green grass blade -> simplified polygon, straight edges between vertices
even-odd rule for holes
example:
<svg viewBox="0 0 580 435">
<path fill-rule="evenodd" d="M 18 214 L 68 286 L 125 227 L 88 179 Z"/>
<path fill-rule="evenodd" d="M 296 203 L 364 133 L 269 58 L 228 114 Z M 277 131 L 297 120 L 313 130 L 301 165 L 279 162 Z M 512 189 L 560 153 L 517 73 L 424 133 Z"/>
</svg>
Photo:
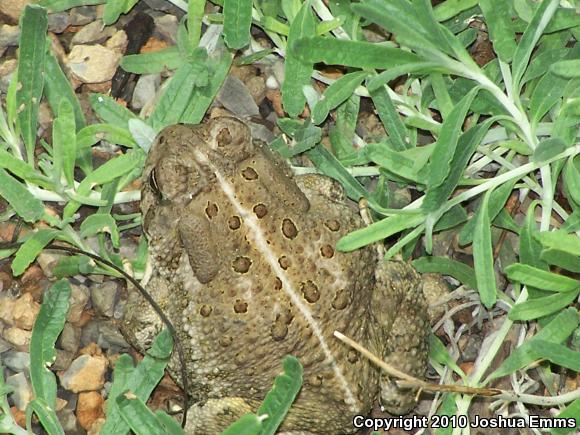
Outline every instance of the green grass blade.
<svg viewBox="0 0 580 435">
<path fill-rule="evenodd" d="M 314 107 L 312 111 L 312 120 L 314 124 L 318 125 L 324 121 L 328 116 L 329 112 L 347 100 L 368 74 L 368 72 L 362 71 L 358 71 L 352 73 L 346 74 L 328 87 L 325 91 L 322 97 Z"/>
<path fill-rule="evenodd" d="M 49 49 L 45 57 L 45 64 L 44 68 L 45 74 L 45 82 L 44 93 L 54 113 L 58 113 L 59 107 L 61 103 L 62 99 L 67 99 L 73 108 L 76 127 L 78 130 L 86 125 L 85 117 L 79 102 L 69 81 L 62 70 L 58 62 Z"/>
<path fill-rule="evenodd" d="M 116 403 L 122 417 L 136 435 L 161 435 L 165 433 L 165 428 L 157 419 L 153 412 L 148 408 L 146 404 L 131 392 L 128 390 L 116 397 Z"/>
<path fill-rule="evenodd" d="M 336 245 L 337 250 L 343 252 L 348 252 L 378 241 L 409 228 L 415 227 L 423 222 L 425 218 L 422 214 L 411 215 L 405 214 L 395 215 L 372 224 L 366 227 L 352 232 L 341 238 Z"/>
<path fill-rule="evenodd" d="M 74 187 L 74 172 L 76 157 L 76 128 L 73 108 L 68 100 L 63 97 L 58 110 L 58 117 L 54 120 L 53 127 L 53 178 L 56 184 L 60 184 L 61 175 L 64 175 L 66 182 L 69 187 Z"/>
<path fill-rule="evenodd" d="M 26 413 L 27 427 L 29 431 L 28 433 L 32 433 L 32 414 L 34 413 L 47 433 L 51 435 L 66 435 L 59 421 L 54 409 L 54 406 L 50 406 L 46 401 L 40 398 L 36 398 L 27 404 Z"/>
<path fill-rule="evenodd" d="M 398 66 L 409 65 L 410 70 L 416 64 L 426 65 L 419 56 L 404 50 L 379 44 L 357 41 L 339 40 L 335 38 L 319 37 L 303 37 L 291 44 L 291 51 L 305 62 L 315 63 L 321 62 L 365 69 L 386 69 Z M 399 75 L 405 74 L 403 68 Z"/>
<path fill-rule="evenodd" d="M 487 211 L 490 221 L 493 221 L 503 208 L 512 191 L 517 180 L 513 179 L 501 185 L 492 191 L 490 198 L 488 211 Z M 475 213 L 475 215 L 462 229 L 459 234 L 458 241 L 460 245 L 464 246 L 471 243 L 473 239 L 473 234 L 477 216 L 481 211 L 481 203 Z"/>
<path fill-rule="evenodd" d="M 422 257 L 412 262 L 414 268 L 421 273 L 437 273 L 450 276 L 456 279 L 471 289 L 477 289 L 476 277 L 474 269 L 461 262 L 445 257 Z"/>
<path fill-rule="evenodd" d="M 56 237 L 58 231 L 50 229 L 39 229 L 29 238 L 23 243 L 17 251 L 11 266 L 14 276 L 20 276 L 36 258 L 44 248 L 47 245 Z"/>
<path fill-rule="evenodd" d="M 33 327 L 30 344 L 30 377 L 32 388 L 36 398 L 44 400 L 50 408 L 54 410 L 56 405 L 56 394 L 57 386 L 55 376 L 48 368 L 52 365 L 56 357 L 55 343 L 64 326 L 69 307 L 69 300 L 71 289 L 67 280 L 59 280 L 45 292 L 42 305 Z"/>
<path fill-rule="evenodd" d="M 130 390 L 142 401 L 146 401 L 153 390 L 159 381 L 163 376 L 165 368 L 169 360 L 173 346 L 173 341 L 171 336 L 166 330 L 162 330 L 155 339 L 152 346 L 147 352 L 145 357 L 127 377 L 124 388 Z M 109 406 L 106 421 L 100 432 L 103 435 L 115 435 L 128 432 L 129 427 L 123 419 L 117 406 Z"/>
<path fill-rule="evenodd" d="M 292 117 L 298 116 L 304 109 L 306 98 L 303 92 L 303 87 L 310 84 L 310 79 L 313 69 L 312 63 L 299 58 L 298 55 L 299 50 L 291 50 L 287 50 L 285 64 L 285 79 L 281 89 L 282 95 L 282 100 L 285 111 Z M 287 46 L 292 47 L 294 43 L 300 39 L 314 34 L 316 29 L 316 22 L 311 9 L 310 0 L 305 1 L 300 10 L 291 24 L 287 41 Z"/>
<path fill-rule="evenodd" d="M 528 321 L 546 316 L 562 310 L 562 309 L 567 307 L 578 298 L 579 291 L 568 291 L 570 292 L 558 293 L 547 296 L 539 297 L 535 298 L 514 306 L 510 311 L 508 316 L 510 320 L 517 321 Z"/>
<path fill-rule="evenodd" d="M 74 7 L 104 4 L 108 0 L 40 0 L 39 5 L 47 8 L 51 13 L 64 11 L 70 9 Z"/>
<path fill-rule="evenodd" d="M 55 189 L 54 183 L 48 178 L 43 175 L 26 163 L 4 150 L 0 149 L 0 168 L 3 168 L 9 171 L 16 176 L 28 182 L 45 188 L 51 190 Z M 0 196 L 2 196 L 2 189 L 0 186 Z"/>
<path fill-rule="evenodd" d="M 411 148 L 410 138 L 405 126 L 398 113 L 393 102 L 384 86 L 378 88 L 370 93 L 373 102 L 380 119 L 384 126 L 389 136 L 389 140 L 395 151 L 402 151 Z"/>
<path fill-rule="evenodd" d="M 510 8 L 508 2 L 501 0 L 480 0 L 479 5 L 483 12 L 486 24 L 489 30 L 490 39 L 493 44 L 494 50 L 502 61 L 506 63 L 510 62 L 516 50 L 515 34 L 512 25 L 512 20 Z"/>
<path fill-rule="evenodd" d="M 427 168 L 428 177 L 427 186 L 431 189 L 441 185 L 448 176 L 450 171 L 450 165 L 456 150 L 459 138 L 462 133 L 462 127 L 470 106 L 480 88 L 476 87 L 469 92 L 454 108 L 448 118 L 445 120 L 441 129 L 441 133 L 437 140 L 436 145 Z"/>
<path fill-rule="evenodd" d="M 92 108 L 104 122 L 115 125 L 122 128 L 127 129 L 127 124 L 130 119 L 138 118 L 132 112 L 116 102 L 112 97 L 95 93 L 91 93 L 89 96 L 89 101 Z"/>
<path fill-rule="evenodd" d="M 262 433 L 260 432 L 262 425 L 262 419 L 254 414 L 246 414 L 237 421 L 233 423 L 225 430 L 220 435 L 256 435 Z"/>
<path fill-rule="evenodd" d="M 536 340 L 545 340 L 554 343 L 561 343 L 569 337 L 573 333 L 580 323 L 580 318 L 576 309 L 572 308 L 568 308 L 560 313 L 531 339 L 512 351 L 510 355 L 503 361 L 499 368 L 490 375 L 489 380 L 494 379 L 508 375 L 526 366 L 534 361 L 534 357 L 530 353 L 531 343 Z"/>
<path fill-rule="evenodd" d="M 140 54 L 128 55 L 124 56 L 121 60 L 120 65 L 125 71 L 137 74 L 155 74 L 164 71 L 165 69 L 172 70 L 176 69 L 184 63 L 184 59 L 177 46 L 172 46 L 153 52 Z"/>
<path fill-rule="evenodd" d="M 14 209 L 17 214 L 24 220 L 27 222 L 35 222 L 43 216 L 44 212 L 44 204 L 30 193 L 25 186 L 5 171 L 4 169 L 0 168 L 0 197 L 4 198 Z"/>
<path fill-rule="evenodd" d="M 537 9 L 531 21 L 527 27 L 517 47 L 513 57 L 512 67 L 513 87 L 514 91 L 519 94 L 521 86 L 521 80 L 528 65 L 528 63 L 535 46 L 555 12 L 559 4 L 559 0 L 543 0 Z"/>
<path fill-rule="evenodd" d="M 545 290 L 556 292 L 568 292 L 580 289 L 580 281 L 569 277 L 533 267 L 533 266 L 522 264 L 513 264 L 505 268 L 505 272 L 510 280 L 516 281 L 526 285 Z"/>
<path fill-rule="evenodd" d="M 223 32 L 226 45 L 230 48 L 235 49 L 239 49 L 247 45 L 250 40 L 250 29 L 252 21 L 252 0 L 224 0 L 223 7 L 224 22 Z"/>
<path fill-rule="evenodd" d="M 222 44 L 209 58 L 207 66 L 210 72 L 209 82 L 207 86 L 195 89 L 190 103 L 181 116 L 179 122 L 189 124 L 197 124 L 201 122 L 208 109 L 214 100 L 226 77 L 231 66 L 233 56 L 225 48 Z"/>
<path fill-rule="evenodd" d="M 190 47 L 198 47 L 202 28 L 202 20 L 204 16 L 206 0 L 188 0 L 188 12 L 187 23 L 189 43 Z"/>
<path fill-rule="evenodd" d="M 544 232 L 538 233 L 538 238 L 540 242 L 544 247 L 556 249 L 563 251 L 576 256 L 580 256 L 580 238 L 574 235 L 567 234 L 563 231 L 553 231 L 549 232 Z"/>
<path fill-rule="evenodd" d="M 18 120 L 26 149 L 28 163 L 33 164 L 39 106 L 43 91 L 44 81 L 44 62 L 46 50 L 46 35 L 48 27 L 47 10 L 37 5 L 30 4 L 26 6 L 21 17 L 20 52 L 18 59 L 18 71 L 17 75 L 18 87 L 16 98 L 18 109 Z"/>
<path fill-rule="evenodd" d="M 556 249 L 547 249 L 541 251 L 540 258 L 547 263 L 569 271 L 580 275 L 580 259 L 576 256 L 570 254 Z"/>
<path fill-rule="evenodd" d="M 100 233 L 105 232 L 110 234 L 112 246 L 119 249 L 120 243 L 120 236 L 116 221 L 110 214 L 98 213 L 86 217 L 81 224 L 80 231 L 81 237 L 85 238 Z"/>
<path fill-rule="evenodd" d="M 483 199 L 480 213 L 478 213 L 476 223 L 474 228 L 473 245 L 473 253 L 476 279 L 481 301 L 485 307 L 489 309 L 495 304 L 497 293 L 495 278 L 493 253 L 491 237 L 491 224 L 488 213 L 489 201 L 491 191 L 487 191 Z"/>
<path fill-rule="evenodd" d="M 303 370 L 297 358 L 290 356 L 286 356 L 283 362 L 284 372 L 275 378 L 273 387 L 268 393 L 257 413 L 258 416 L 264 415 L 268 416 L 262 423 L 261 435 L 271 435 L 275 434 L 277 429 L 282 422 L 302 386 L 302 380 Z"/>
</svg>

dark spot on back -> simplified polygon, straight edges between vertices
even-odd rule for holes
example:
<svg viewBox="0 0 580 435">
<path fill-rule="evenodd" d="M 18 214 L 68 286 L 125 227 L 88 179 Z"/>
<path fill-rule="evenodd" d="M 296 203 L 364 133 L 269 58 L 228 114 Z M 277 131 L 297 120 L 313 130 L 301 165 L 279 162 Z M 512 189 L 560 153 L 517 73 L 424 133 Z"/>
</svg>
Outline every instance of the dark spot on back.
<svg viewBox="0 0 580 435">
<path fill-rule="evenodd" d="M 216 204 L 208 202 L 208 203 L 205 210 L 207 216 L 211 219 L 218 215 L 218 208 Z"/>
<path fill-rule="evenodd" d="M 211 313 L 213 309 L 211 306 L 207 305 L 202 305 L 200 308 L 200 315 L 204 317 L 208 317 Z"/>
<path fill-rule="evenodd" d="M 256 171 L 251 167 L 245 167 L 247 168 L 243 169 L 241 173 L 244 178 L 249 181 L 252 181 L 258 179 L 258 175 Z"/>
<path fill-rule="evenodd" d="M 263 203 L 262 205 L 261 203 L 254 206 L 253 209 L 254 212 L 259 219 L 263 218 L 267 213 L 267 208 Z"/>
<path fill-rule="evenodd" d="M 305 299 L 310 303 L 314 303 L 318 301 L 320 297 L 320 293 L 318 287 L 313 281 L 309 280 L 308 281 L 301 283 L 301 290 Z"/>
<path fill-rule="evenodd" d="M 236 230 L 240 228 L 241 222 L 239 217 L 237 216 L 231 216 L 228 220 L 228 227 L 232 230 Z"/>
<path fill-rule="evenodd" d="M 285 237 L 290 239 L 294 239 L 297 235 L 298 231 L 295 225 L 291 220 L 287 218 L 283 220 L 282 225 L 282 231 Z"/>
<path fill-rule="evenodd" d="M 241 257 L 237 257 L 232 263 L 232 266 L 235 272 L 242 274 L 247 273 L 252 263 L 250 259 L 248 257 L 244 257 L 240 256 Z"/>
<path fill-rule="evenodd" d="M 325 258 L 332 258 L 334 255 L 334 250 L 331 245 L 326 244 L 328 245 L 323 245 L 320 249 L 321 255 Z"/>
<path fill-rule="evenodd" d="M 326 221 L 324 224 L 328 229 L 335 232 L 339 230 L 340 228 L 340 224 L 336 219 L 333 219 Z"/>
</svg>

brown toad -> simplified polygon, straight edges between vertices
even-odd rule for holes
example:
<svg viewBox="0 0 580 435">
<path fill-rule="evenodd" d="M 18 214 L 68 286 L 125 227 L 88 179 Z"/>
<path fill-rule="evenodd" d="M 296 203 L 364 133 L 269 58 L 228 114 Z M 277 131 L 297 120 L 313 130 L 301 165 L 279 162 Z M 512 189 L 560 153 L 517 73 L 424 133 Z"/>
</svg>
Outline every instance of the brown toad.
<svg viewBox="0 0 580 435">
<path fill-rule="evenodd" d="M 281 370 L 281 361 L 288 353 L 298 357 L 304 368 L 304 386 L 281 427 L 282 432 L 335 433 L 353 432 L 352 416 L 368 413 L 377 397 L 390 412 L 405 413 L 413 406 L 413 392 L 400 390 L 364 358 L 332 336 L 336 329 L 374 351 L 398 369 L 421 378 L 426 368 L 428 323 L 420 276 L 405 263 L 383 262 L 371 246 L 348 254 L 335 251 L 334 246 L 341 237 L 362 225 L 359 215 L 347 205 L 338 184 L 323 176 L 293 177 L 287 165 L 266 147 L 252 141 L 248 126 L 233 118 L 223 117 L 199 126 L 176 125 L 163 130 L 152 147 L 144 170 L 141 207 L 144 229 L 149 240 L 152 275 L 147 287 L 175 327 L 185 349 L 189 382 L 196 403 L 189 412 L 189 433 L 216 434 L 246 412 L 255 412 Z M 139 294 L 131 293 L 122 327 L 129 340 L 143 351 L 163 325 Z M 177 359 L 174 355 L 169 371 L 179 380 Z"/>
</svg>

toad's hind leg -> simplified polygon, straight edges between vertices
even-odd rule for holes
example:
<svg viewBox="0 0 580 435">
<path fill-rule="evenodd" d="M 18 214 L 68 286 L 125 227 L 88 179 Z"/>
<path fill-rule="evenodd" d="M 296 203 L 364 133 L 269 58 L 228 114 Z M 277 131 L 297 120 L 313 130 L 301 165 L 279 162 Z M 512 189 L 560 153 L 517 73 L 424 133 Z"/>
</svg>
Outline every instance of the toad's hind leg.
<svg viewBox="0 0 580 435">
<path fill-rule="evenodd" d="M 387 364 L 414 377 L 423 378 L 427 367 L 429 323 L 427 308 L 423 293 L 421 279 L 417 272 L 408 264 L 401 262 L 390 261 L 381 263 L 376 273 L 376 288 L 373 294 L 373 311 L 375 319 L 376 333 L 374 339 L 375 349 Z M 414 407 L 414 390 L 400 388 L 395 384 L 395 380 L 381 372 L 380 385 L 380 395 L 381 403 L 386 410 L 394 414 L 406 414 Z"/>
</svg>

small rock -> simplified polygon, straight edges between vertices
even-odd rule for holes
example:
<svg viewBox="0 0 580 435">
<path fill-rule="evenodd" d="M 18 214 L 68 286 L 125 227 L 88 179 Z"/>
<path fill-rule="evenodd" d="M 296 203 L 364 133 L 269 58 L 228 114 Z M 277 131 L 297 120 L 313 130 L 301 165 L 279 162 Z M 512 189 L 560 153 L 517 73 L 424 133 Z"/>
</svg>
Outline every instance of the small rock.
<svg viewBox="0 0 580 435">
<path fill-rule="evenodd" d="M 99 19 L 86 25 L 78 32 L 74 35 L 71 41 L 71 45 L 91 44 L 95 43 L 99 44 L 104 42 L 116 32 L 115 28 L 111 26 L 104 26 L 103 21 Z"/>
<path fill-rule="evenodd" d="M 81 328 L 75 326 L 68 322 L 66 322 L 64 326 L 63 330 L 59 338 L 59 342 L 60 348 L 64 350 L 72 353 L 76 353 L 80 345 L 81 333 Z"/>
<path fill-rule="evenodd" d="M 167 14 L 154 18 L 155 27 L 154 36 L 173 44 L 177 44 L 177 33 L 179 24 L 178 20 L 176 16 Z"/>
<path fill-rule="evenodd" d="M 0 337 L 0 354 L 1 354 L 11 349 L 12 349 L 12 345 L 7 342 L 7 341 Z M 2 328 L 0 325 L 0 333 L 2 332 Z"/>
<path fill-rule="evenodd" d="M 110 320 L 112 321 L 103 321 L 99 322 L 99 337 L 97 343 L 101 348 L 105 349 L 109 349 L 113 346 L 120 348 L 128 348 L 130 347 L 123 336 L 120 332 L 118 326 L 117 322 Z"/>
<path fill-rule="evenodd" d="M 67 370 L 59 374 L 62 386 L 66 389 L 75 392 L 90 391 L 94 391 L 103 387 L 105 381 L 104 377 L 108 364 L 108 360 L 103 356 L 98 356 L 82 355 L 75 359 Z"/>
<path fill-rule="evenodd" d="M 18 26 L 12 26 L 5 24 L 0 27 L 0 48 L 8 47 L 13 46 L 17 46 L 20 34 Z"/>
<path fill-rule="evenodd" d="M 79 321 L 90 296 L 90 291 L 86 286 L 82 285 L 71 285 L 71 295 L 69 299 L 70 306 L 68 315 L 67 316 L 67 321 L 74 323 Z"/>
<path fill-rule="evenodd" d="M 13 375 L 6 378 L 6 384 L 10 386 L 14 389 L 13 393 L 11 394 L 11 398 L 14 404 L 19 411 L 24 411 L 29 402 L 32 400 L 33 395 L 32 390 L 24 373 L 17 373 Z"/>
<path fill-rule="evenodd" d="M 127 33 L 123 30 L 119 30 L 110 38 L 109 38 L 105 44 L 105 47 L 108 48 L 121 55 L 124 55 L 127 47 L 128 41 Z"/>
<path fill-rule="evenodd" d="M 91 298 L 93 306 L 99 315 L 108 317 L 112 317 L 114 312 L 114 306 L 117 298 L 118 288 L 118 284 L 113 281 L 107 281 L 102 284 L 91 286 Z"/>
<path fill-rule="evenodd" d="M 29 353 L 25 352 L 13 351 L 7 351 L 2 357 L 2 363 L 11 370 L 18 373 L 28 371 L 30 366 L 30 357 Z"/>
<path fill-rule="evenodd" d="M 95 7 L 87 6 L 79 6 L 81 7 L 71 8 L 69 16 L 70 24 L 73 26 L 79 26 L 86 25 L 94 21 L 97 17 L 97 15 Z"/>
<path fill-rule="evenodd" d="M 75 353 L 60 349 L 56 349 L 56 356 L 55 360 L 51 366 L 52 370 L 60 371 L 67 370 L 71 365 L 76 353 Z"/>
<path fill-rule="evenodd" d="M 2 0 L 0 7 L 0 13 L 4 14 L 11 18 L 14 22 L 18 22 L 18 20 L 22 11 L 26 5 L 32 3 L 32 0 Z"/>
<path fill-rule="evenodd" d="M 240 79 L 234 76 L 228 76 L 225 81 L 216 99 L 229 111 L 243 119 L 259 115 L 259 109 L 247 87 L 245 85 Z"/>
<path fill-rule="evenodd" d="M 26 351 L 30 343 L 31 333 L 32 332 L 15 327 L 11 327 L 4 330 L 3 335 L 6 341 L 12 344 L 15 349 L 22 351 Z"/>
<path fill-rule="evenodd" d="M 253 76 L 245 82 L 247 87 L 255 102 L 258 106 L 262 103 L 265 98 L 266 94 L 266 86 L 264 78 L 261 76 Z"/>
<path fill-rule="evenodd" d="M 119 62 L 121 55 L 108 48 L 98 45 L 77 45 L 72 48 L 67 60 L 67 65 L 77 79 L 84 83 L 100 83 L 108 81 L 113 77 Z"/>
<path fill-rule="evenodd" d="M 65 434 L 70 435 L 80 435 L 86 433 L 81 427 L 78 422 L 74 411 L 67 407 L 57 412 L 58 420 L 63 428 Z"/>
<path fill-rule="evenodd" d="M 279 89 L 280 85 L 278 81 L 274 75 L 269 75 L 266 80 L 266 85 L 267 89 L 274 90 L 275 90 Z"/>
<path fill-rule="evenodd" d="M 103 426 L 105 423 L 105 418 L 98 418 L 87 432 L 87 435 L 99 435 Z"/>
<path fill-rule="evenodd" d="M 16 327 L 27 330 L 31 330 L 40 309 L 40 304 L 34 301 L 32 296 L 30 293 L 26 293 L 14 301 L 13 308 L 13 320 Z"/>
<path fill-rule="evenodd" d="M 95 391 L 90 391 L 88 392 L 83 392 L 79 393 L 78 401 L 76 410 L 76 414 L 79 424 L 87 431 L 92 427 L 95 421 L 99 418 L 104 418 L 105 416 L 103 410 L 104 400 L 101 394 Z"/>
<path fill-rule="evenodd" d="M 69 25 L 69 13 L 65 12 L 56 13 L 48 14 L 48 31 L 59 34 L 64 32 Z"/>
<path fill-rule="evenodd" d="M 160 78 L 159 74 L 148 74 L 140 76 L 135 86 L 134 90 L 131 104 L 134 109 L 141 109 L 154 98 L 159 87 L 160 83 Z"/>
<path fill-rule="evenodd" d="M 91 343 L 98 342 L 100 333 L 99 330 L 99 323 L 97 320 L 91 319 L 82 327 L 81 334 L 81 346 L 85 346 Z"/>
<path fill-rule="evenodd" d="M 10 325 L 13 325 L 13 308 L 16 300 L 11 299 L 6 295 L 2 294 L 0 297 L 0 320 Z"/>
</svg>

